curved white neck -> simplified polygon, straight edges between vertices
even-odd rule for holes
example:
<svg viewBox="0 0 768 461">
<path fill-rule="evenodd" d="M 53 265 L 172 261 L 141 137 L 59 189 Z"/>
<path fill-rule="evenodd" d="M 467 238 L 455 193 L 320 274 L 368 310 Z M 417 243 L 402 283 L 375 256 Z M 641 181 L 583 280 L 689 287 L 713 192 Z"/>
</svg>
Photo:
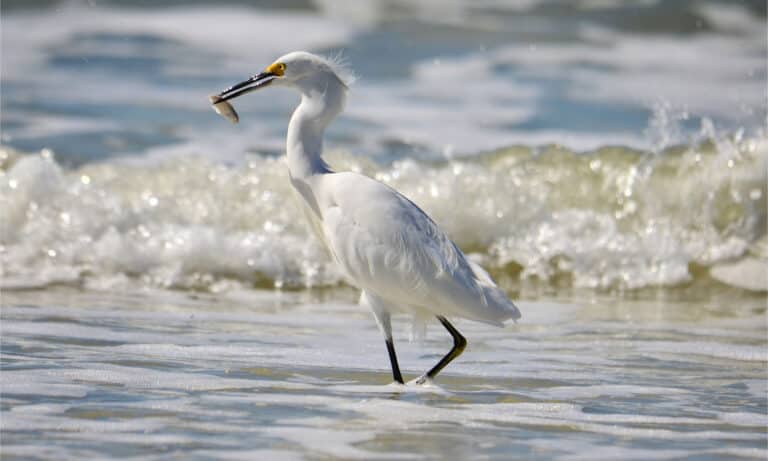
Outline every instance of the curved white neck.
<svg viewBox="0 0 768 461">
<path fill-rule="evenodd" d="M 326 127 L 343 109 L 346 97 L 346 88 L 333 73 L 324 73 L 300 80 L 296 83 L 302 93 L 301 102 L 290 119 L 287 135 L 287 156 L 289 171 L 292 178 L 297 179 L 304 179 L 316 174 L 327 173 L 331 171 L 329 167 L 322 158 L 322 151 L 323 135 Z"/>
</svg>

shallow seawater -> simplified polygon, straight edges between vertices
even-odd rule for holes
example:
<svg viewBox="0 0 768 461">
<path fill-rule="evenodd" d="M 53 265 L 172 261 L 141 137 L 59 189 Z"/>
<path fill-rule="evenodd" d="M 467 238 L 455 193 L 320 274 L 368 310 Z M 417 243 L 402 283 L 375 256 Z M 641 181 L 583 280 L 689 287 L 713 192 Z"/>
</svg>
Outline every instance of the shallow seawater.
<svg viewBox="0 0 768 461">
<path fill-rule="evenodd" d="M 266 2 L 257 8 L 248 2 L 159 6 L 118 0 L 97 2 L 3 2 L 0 164 L 0 238 L 1 288 L 26 288 L 62 284 L 101 290 L 136 286 L 219 292 L 240 288 L 301 288 L 335 286 L 342 278 L 319 244 L 309 236 L 291 196 L 283 158 L 286 123 L 299 98 L 285 88 L 253 93 L 234 102 L 242 122 L 233 126 L 212 111 L 208 96 L 259 71 L 283 53 L 297 49 L 329 54 L 341 52 L 360 78 L 350 87 L 347 109 L 329 128 L 324 151 L 333 169 L 361 171 L 400 190 L 423 209 L 467 252 L 515 295 L 521 279 L 607 290 L 723 283 L 759 292 L 768 290 L 768 136 L 766 132 L 765 3 L 760 1 L 620 2 L 541 0 L 522 2 L 361 2 Z"/>
<path fill-rule="evenodd" d="M 392 385 L 384 344 L 372 318 L 343 291 L 320 298 L 301 293 L 245 292 L 221 296 L 168 293 L 97 294 L 64 288 L 4 294 L 2 316 L 3 459 L 88 459 L 101 458 L 164 459 L 179 456 L 189 459 L 510 459 L 765 459 L 767 438 L 766 367 L 768 360 L 764 299 L 745 297 L 735 306 L 653 300 L 521 301 L 524 321 L 503 330 L 458 320 L 470 344 L 464 355 L 428 386 Z M 412 379 L 431 366 L 450 346 L 449 336 L 433 324 L 424 343 L 408 343 L 400 317 L 395 325 L 398 350 L 406 379 Z"/>
</svg>

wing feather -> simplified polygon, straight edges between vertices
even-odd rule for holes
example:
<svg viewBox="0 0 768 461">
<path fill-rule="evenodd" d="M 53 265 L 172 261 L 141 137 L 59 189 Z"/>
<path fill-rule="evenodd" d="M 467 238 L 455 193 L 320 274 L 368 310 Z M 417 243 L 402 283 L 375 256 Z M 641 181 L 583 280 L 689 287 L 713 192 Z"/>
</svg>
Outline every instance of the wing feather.
<svg viewBox="0 0 768 461">
<path fill-rule="evenodd" d="M 476 271 L 460 250 L 426 213 L 415 204 L 392 188 L 362 175 L 347 172 L 325 175 L 331 186 L 323 189 L 333 191 L 331 195 L 323 199 L 323 227 L 330 250 L 349 278 L 357 285 L 395 303 L 418 306 L 439 315 L 453 315 L 496 324 L 514 315 L 504 315 L 497 306 L 490 306 L 484 285 L 495 286 L 486 271 Z"/>
</svg>

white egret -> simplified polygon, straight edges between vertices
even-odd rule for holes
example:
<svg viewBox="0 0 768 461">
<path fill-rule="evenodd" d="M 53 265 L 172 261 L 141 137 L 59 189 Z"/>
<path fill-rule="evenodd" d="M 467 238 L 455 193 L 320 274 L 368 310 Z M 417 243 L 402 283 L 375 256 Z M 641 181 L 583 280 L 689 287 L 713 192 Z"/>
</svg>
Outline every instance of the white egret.
<svg viewBox="0 0 768 461">
<path fill-rule="evenodd" d="M 287 162 L 291 184 L 301 197 L 302 207 L 311 228 L 341 268 L 347 280 L 362 290 L 360 302 L 370 307 L 384 336 L 395 381 L 403 383 L 393 343 L 390 316 L 393 311 L 406 311 L 421 319 L 435 316 L 453 337 L 453 347 L 436 365 L 415 381 L 421 383 L 433 378 L 449 363 L 464 351 L 467 341 L 445 317 L 459 317 L 500 326 L 507 320 L 520 318 L 520 312 L 484 269 L 469 260 L 427 214 L 407 198 L 388 186 L 364 175 L 351 172 L 334 172 L 321 156 L 324 130 L 343 109 L 348 89 L 345 70 L 336 62 L 305 52 L 292 52 L 281 57 L 262 72 L 210 98 L 219 113 L 236 122 L 237 116 L 228 100 L 267 86 L 285 86 L 297 89 L 301 95 L 301 102 L 291 116 L 287 132 Z"/>
</svg>

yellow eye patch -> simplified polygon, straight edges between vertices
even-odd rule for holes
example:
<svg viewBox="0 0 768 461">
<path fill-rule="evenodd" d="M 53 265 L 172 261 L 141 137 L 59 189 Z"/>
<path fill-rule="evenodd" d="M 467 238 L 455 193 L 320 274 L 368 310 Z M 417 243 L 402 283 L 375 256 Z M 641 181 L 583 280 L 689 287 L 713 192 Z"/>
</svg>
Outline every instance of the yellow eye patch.
<svg viewBox="0 0 768 461">
<path fill-rule="evenodd" d="M 266 72 L 268 72 L 282 77 L 284 74 L 286 69 L 286 65 L 285 64 L 281 62 L 276 62 L 278 63 L 274 63 L 268 67 L 267 66 Z"/>
</svg>

